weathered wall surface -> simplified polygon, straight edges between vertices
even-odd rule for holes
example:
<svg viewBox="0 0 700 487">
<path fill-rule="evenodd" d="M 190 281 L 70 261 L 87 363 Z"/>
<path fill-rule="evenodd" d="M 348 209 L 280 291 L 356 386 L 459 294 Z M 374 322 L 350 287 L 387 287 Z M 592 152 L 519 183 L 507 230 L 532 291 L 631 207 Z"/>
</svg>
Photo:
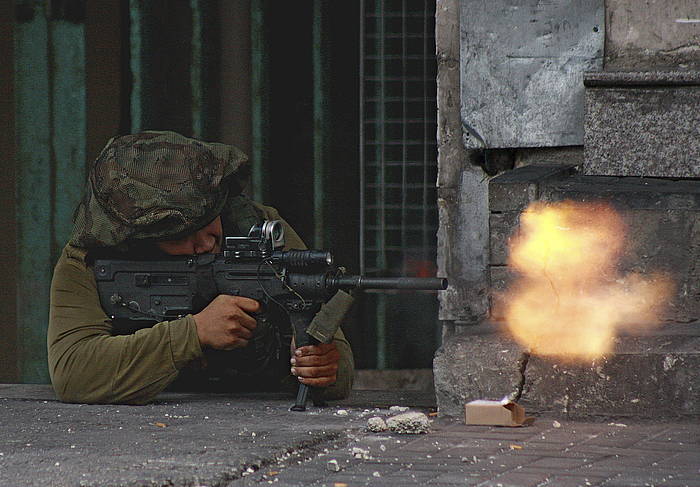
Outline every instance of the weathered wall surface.
<svg viewBox="0 0 700 487">
<path fill-rule="evenodd" d="M 514 2 L 507 0 L 460 0 L 461 57 L 461 99 L 465 146 L 471 148 L 507 148 L 580 145 L 583 140 L 583 72 L 602 69 L 604 38 L 604 2 L 600 0 L 555 0 L 544 2 L 533 0 Z"/>
<path fill-rule="evenodd" d="M 605 68 L 609 70 L 620 69 L 632 69 L 637 70 L 662 67 L 687 68 L 700 66 L 700 3 L 695 0 L 606 0 L 606 33 Z"/>
</svg>

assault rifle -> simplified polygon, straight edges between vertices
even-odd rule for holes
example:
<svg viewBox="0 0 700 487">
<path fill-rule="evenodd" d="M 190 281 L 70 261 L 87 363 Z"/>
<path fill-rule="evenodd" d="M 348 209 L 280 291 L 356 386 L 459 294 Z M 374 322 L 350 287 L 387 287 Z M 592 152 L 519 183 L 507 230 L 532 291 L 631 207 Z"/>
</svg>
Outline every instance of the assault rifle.
<svg viewBox="0 0 700 487">
<path fill-rule="evenodd" d="M 275 220 L 253 226 L 247 237 L 225 237 L 223 253 L 192 256 L 175 256 L 157 260 L 131 260 L 97 259 L 94 267 L 102 308 L 113 319 L 134 321 L 136 329 L 141 328 L 137 322 L 165 321 L 200 312 L 218 295 L 223 294 L 248 297 L 260 302 L 263 310 L 274 302 L 288 313 L 297 347 L 318 343 L 331 343 L 337 328 L 337 323 L 330 326 L 322 320 L 314 320 L 321 307 L 340 290 L 363 289 L 391 289 L 436 290 L 447 289 L 447 280 L 443 278 L 374 278 L 345 274 L 343 268 L 335 266 L 331 252 L 315 250 L 281 250 L 284 246 L 284 233 L 281 221 Z M 304 412 L 309 390 L 308 386 L 301 384 L 292 410 Z"/>
</svg>

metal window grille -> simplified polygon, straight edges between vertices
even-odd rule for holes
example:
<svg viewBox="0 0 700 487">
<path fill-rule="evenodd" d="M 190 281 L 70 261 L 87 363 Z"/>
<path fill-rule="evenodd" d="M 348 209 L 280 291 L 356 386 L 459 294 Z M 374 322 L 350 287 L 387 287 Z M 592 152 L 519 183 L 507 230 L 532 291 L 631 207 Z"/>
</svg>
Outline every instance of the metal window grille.
<svg viewBox="0 0 700 487">
<path fill-rule="evenodd" d="M 361 7 L 360 138 L 361 170 L 361 221 L 360 264 L 362 273 L 369 275 L 408 275 L 429 276 L 435 273 L 437 218 L 436 195 L 437 159 L 436 132 L 436 80 L 437 70 L 435 54 L 435 2 L 411 0 L 364 0 Z"/>
</svg>

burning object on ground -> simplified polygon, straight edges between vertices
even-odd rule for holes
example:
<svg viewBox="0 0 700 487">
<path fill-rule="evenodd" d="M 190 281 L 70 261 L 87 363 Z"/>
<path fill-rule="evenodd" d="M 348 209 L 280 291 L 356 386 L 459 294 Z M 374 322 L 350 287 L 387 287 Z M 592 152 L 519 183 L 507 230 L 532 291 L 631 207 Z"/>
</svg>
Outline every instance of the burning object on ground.
<svg viewBox="0 0 700 487">
<path fill-rule="evenodd" d="M 643 330 L 658 324 L 658 316 L 672 294 L 673 286 L 669 277 L 661 273 L 642 275 L 638 273 L 623 273 L 618 269 L 622 257 L 629 258 L 625 222 L 610 204 L 564 201 L 555 203 L 535 202 L 521 214 L 519 232 L 511 239 L 508 265 L 517 273 L 515 279 L 500 297 L 505 304 L 505 319 L 508 331 L 516 341 L 538 355 L 555 356 L 562 360 L 591 360 L 613 351 L 614 339 L 620 330 Z"/>
<path fill-rule="evenodd" d="M 524 408 L 516 403 L 506 398 L 499 401 L 487 400 L 477 400 L 469 402 L 465 406 L 465 423 L 469 425 L 480 425 L 503 426 L 516 427 L 531 423 L 533 418 L 526 418 Z"/>
</svg>

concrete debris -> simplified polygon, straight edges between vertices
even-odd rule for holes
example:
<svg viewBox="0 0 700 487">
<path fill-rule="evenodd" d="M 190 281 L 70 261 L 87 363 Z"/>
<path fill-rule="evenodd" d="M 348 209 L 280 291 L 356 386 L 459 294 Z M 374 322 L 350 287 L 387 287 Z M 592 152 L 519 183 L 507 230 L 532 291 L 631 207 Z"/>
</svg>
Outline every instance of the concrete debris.
<svg viewBox="0 0 700 487">
<path fill-rule="evenodd" d="M 353 447 L 352 449 L 352 453 L 354 458 L 363 459 L 367 460 L 372 458 L 369 451 L 358 447 Z"/>
<path fill-rule="evenodd" d="M 382 432 L 388 429 L 386 422 L 380 417 L 373 417 L 368 419 L 367 424 L 367 429 L 372 432 Z"/>
<path fill-rule="evenodd" d="M 327 470 L 331 471 L 336 472 L 340 471 L 340 466 L 337 460 L 336 459 L 332 459 L 327 462 Z"/>
<path fill-rule="evenodd" d="M 399 413 L 408 411 L 409 408 L 405 406 L 401 406 L 396 405 L 392 406 L 389 409 L 390 412 L 397 412 Z"/>
<path fill-rule="evenodd" d="M 428 433 L 430 429 L 430 422 L 428 418 L 424 413 L 416 412 L 409 412 L 394 416 L 388 419 L 386 423 L 389 429 L 394 432 L 404 434 L 413 434 Z"/>
</svg>

